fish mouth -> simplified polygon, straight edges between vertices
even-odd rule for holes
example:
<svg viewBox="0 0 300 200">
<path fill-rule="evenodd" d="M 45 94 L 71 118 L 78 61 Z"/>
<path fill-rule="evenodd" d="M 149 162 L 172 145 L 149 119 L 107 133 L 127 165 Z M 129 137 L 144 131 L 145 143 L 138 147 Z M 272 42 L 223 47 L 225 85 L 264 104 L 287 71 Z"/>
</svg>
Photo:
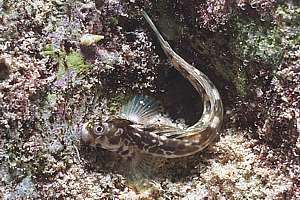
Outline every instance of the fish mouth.
<svg viewBox="0 0 300 200">
<path fill-rule="evenodd" d="M 87 144 L 93 143 L 94 139 L 94 138 L 90 132 L 91 132 L 90 128 L 89 125 L 90 127 L 90 122 L 87 122 L 83 124 L 81 131 L 81 140 L 85 143 L 89 143 Z"/>
</svg>

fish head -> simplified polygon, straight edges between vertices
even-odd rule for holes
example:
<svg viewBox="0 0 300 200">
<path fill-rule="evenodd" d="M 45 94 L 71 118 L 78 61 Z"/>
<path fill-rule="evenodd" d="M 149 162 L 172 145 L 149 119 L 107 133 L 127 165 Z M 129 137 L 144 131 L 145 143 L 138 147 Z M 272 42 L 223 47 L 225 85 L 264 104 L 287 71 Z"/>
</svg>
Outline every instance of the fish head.
<svg viewBox="0 0 300 200">
<path fill-rule="evenodd" d="M 106 149 L 112 151 L 117 151 L 123 144 L 121 140 L 122 134 L 124 131 L 123 129 L 117 126 L 110 120 L 108 120 L 95 119 L 87 122 L 83 125 L 81 132 L 81 139 L 84 143 L 89 144 L 95 146 L 100 146 L 101 148 Z"/>
</svg>

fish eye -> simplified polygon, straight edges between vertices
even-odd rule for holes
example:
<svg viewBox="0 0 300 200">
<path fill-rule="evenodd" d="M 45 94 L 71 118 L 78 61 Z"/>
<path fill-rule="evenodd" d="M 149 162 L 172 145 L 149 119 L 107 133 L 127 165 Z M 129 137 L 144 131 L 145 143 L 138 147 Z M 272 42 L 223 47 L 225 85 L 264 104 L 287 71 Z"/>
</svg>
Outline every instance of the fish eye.
<svg viewBox="0 0 300 200">
<path fill-rule="evenodd" d="M 94 129 L 97 134 L 102 133 L 104 131 L 104 127 L 100 125 L 97 125 Z"/>
</svg>

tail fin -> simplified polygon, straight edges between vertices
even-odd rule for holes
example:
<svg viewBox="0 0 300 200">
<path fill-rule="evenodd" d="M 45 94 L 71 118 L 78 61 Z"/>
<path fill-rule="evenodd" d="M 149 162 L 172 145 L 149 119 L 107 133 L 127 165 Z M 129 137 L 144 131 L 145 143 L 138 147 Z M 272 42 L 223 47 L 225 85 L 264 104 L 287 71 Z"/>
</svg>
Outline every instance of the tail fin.
<svg viewBox="0 0 300 200">
<path fill-rule="evenodd" d="M 154 24 L 151 19 L 145 11 L 142 11 L 144 17 L 156 35 L 163 48 L 163 49 L 165 52 L 167 48 L 168 50 L 172 48 L 171 47 L 168 42 L 164 39 Z M 166 53 L 168 56 L 168 51 Z"/>
</svg>

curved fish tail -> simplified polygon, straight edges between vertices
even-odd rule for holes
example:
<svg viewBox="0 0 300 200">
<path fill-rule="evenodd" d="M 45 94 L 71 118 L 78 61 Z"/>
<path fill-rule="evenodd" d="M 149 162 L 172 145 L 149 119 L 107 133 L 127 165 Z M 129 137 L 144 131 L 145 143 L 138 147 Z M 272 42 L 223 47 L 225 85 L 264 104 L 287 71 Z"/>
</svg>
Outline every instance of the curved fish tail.
<svg viewBox="0 0 300 200">
<path fill-rule="evenodd" d="M 156 35 L 160 43 L 162 48 L 166 54 L 169 58 L 172 64 L 193 86 L 196 89 L 200 96 L 204 106 L 203 113 L 199 121 L 192 126 L 185 130 L 183 134 L 180 134 L 177 138 L 168 140 L 169 139 L 163 139 L 161 142 L 168 146 L 172 146 L 172 145 L 180 147 L 178 150 L 172 148 L 174 153 L 178 157 L 186 155 L 190 155 L 197 152 L 202 150 L 214 141 L 217 136 L 222 124 L 223 118 L 223 107 L 220 95 L 216 87 L 209 79 L 206 75 L 188 63 L 182 58 L 173 50 L 169 44 L 162 36 L 146 12 L 143 11 L 143 15 L 146 20 Z M 170 155 L 170 157 L 174 157 L 174 155 Z"/>
</svg>

